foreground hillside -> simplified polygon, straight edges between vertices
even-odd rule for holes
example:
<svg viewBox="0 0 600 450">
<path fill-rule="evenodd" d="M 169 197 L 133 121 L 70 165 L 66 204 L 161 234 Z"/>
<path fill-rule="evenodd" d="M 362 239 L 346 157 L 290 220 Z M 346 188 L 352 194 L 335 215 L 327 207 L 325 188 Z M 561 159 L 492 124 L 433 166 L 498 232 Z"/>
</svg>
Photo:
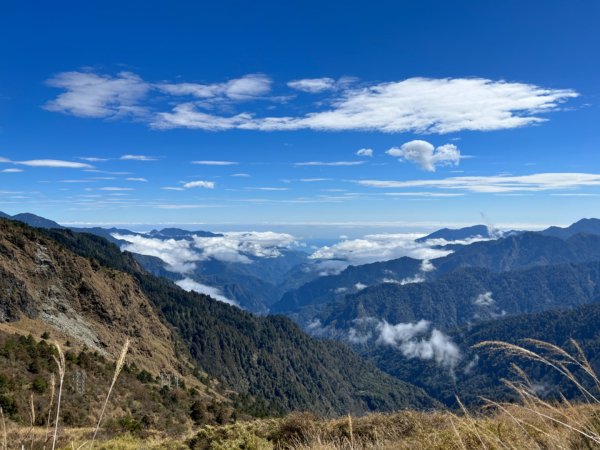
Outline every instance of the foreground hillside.
<svg viewBox="0 0 600 450">
<path fill-rule="evenodd" d="M 205 386 L 201 387 L 197 381 L 192 386 L 174 375 L 156 376 L 131 361 L 124 366 L 110 398 L 105 426 L 112 433 L 120 433 L 147 428 L 169 430 L 171 434 L 187 433 L 196 422 L 201 424 L 218 423 L 228 419 L 234 411 L 231 404 L 222 396 Z M 43 426 L 48 422 L 51 406 L 56 405 L 56 394 L 60 383 L 54 358 L 59 356 L 55 344 L 55 337 L 46 332 L 36 337 L 0 332 L 0 406 L 4 419 L 21 427 L 32 422 L 38 426 Z M 65 357 L 65 372 L 61 400 L 60 426 L 85 427 L 95 423 L 110 385 L 114 370 L 114 362 L 91 350 L 84 348 L 77 350 L 72 342 L 62 343 Z"/>
<path fill-rule="evenodd" d="M 133 433 L 111 438 L 105 437 L 93 447 L 99 450 L 194 450 L 227 449 L 270 450 L 280 449 L 297 450 L 451 450 L 489 450 L 512 449 L 578 450 L 599 448 L 600 438 L 597 416 L 600 412 L 599 405 L 574 406 L 564 405 L 556 406 L 539 404 L 531 408 L 515 405 L 500 405 L 487 414 L 454 414 L 447 412 L 427 413 L 412 411 L 388 414 L 373 414 L 358 418 L 349 417 L 332 420 L 323 420 L 309 414 L 294 414 L 283 418 L 258 420 L 227 425 L 205 426 L 182 440 L 149 433 Z M 91 433 L 86 429 L 67 429 L 60 442 L 63 449 L 85 448 Z M 32 435 L 36 439 L 44 434 L 44 429 L 20 429 L 8 426 L 8 442 L 13 443 L 29 442 Z"/>
<path fill-rule="evenodd" d="M 151 276 L 141 269 L 131 255 L 121 253 L 119 248 L 100 237 L 63 230 L 37 230 L 16 222 L 1 220 L 0 268 L 4 271 L 0 279 L 4 286 L 2 326 L 5 331 L 27 333 L 48 328 L 53 335 L 59 332 L 64 340 L 70 339 L 109 357 L 126 337 L 131 337 L 133 361 L 156 377 L 164 369 L 177 369 L 188 375 L 197 367 L 196 383 L 204 381 L 203 372 L 232 392 L 238 409 L 257 415 L 273 415 L 295 410 L 307 410 L 326 415 L 412 407 L 425 408 L 435 406 L 435 402 L 419 389 L 382 373 L 344 345 L 310 338 L 289 320 L 281 317 L 260 318 L 200 294 L 185 292 L 169 281 Z"/>
</svg>

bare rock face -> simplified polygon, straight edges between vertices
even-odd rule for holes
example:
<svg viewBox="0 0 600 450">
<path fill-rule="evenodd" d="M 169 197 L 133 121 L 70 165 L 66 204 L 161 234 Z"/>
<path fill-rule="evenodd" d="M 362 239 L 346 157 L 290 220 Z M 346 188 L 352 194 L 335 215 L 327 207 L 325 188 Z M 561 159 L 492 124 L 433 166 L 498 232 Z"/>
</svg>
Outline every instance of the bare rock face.
<svg viewBox="0 0 600 450">
<path fill-rule="evenodd" d="M 156 373 L 162 371 L 179 372 L 189 364 L 177 357 L 176 340 L 170 328 L 164 323 L 132 277 L 128 274 L 101 266 L 75 254 L 34 230 L 9 221 L 0 220 L 0 326 L 8 331 L 34 332 L 40 330 L 53 330 L 55 336 L 65 336 L 76 344 L 84 345 L 106 356 L 116 355 L 127 337 L 131 342 L 131 358 L 141 367 Z"/>
</svg>

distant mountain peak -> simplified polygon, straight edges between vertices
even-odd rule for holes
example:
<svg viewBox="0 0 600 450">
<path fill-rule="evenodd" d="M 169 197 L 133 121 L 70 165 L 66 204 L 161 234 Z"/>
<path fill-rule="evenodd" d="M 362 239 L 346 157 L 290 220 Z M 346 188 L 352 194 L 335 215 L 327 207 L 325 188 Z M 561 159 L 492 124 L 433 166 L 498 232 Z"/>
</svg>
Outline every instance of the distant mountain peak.
<svg viewBox="0 0 600 450">
<path fill-rule="evenodd" d="M 541 233 L 548 236 L 558 237 L 562 239 L 568 239 L 577 234 L 583 233 L 600 235 L 600 219 L 594 218 L 583 218 L 567 227 L 562 227 L 552 226 L 542 231 Z"/>
<path fill-rule="evenodd" d="M 206 231 L 191 231 L 178 228 L 170 227 L 171 228 L 154 229 L 147 233 L 149 236 L 163 239 L 168 238 L 188 238 L 192 236 L 207 237 L 220 237 L 224 235 L 218 234 Z"/>
<path fill-rule="evenodd" d="M 37 228 L 65 228 L 56 222 L 34 214 L 32 213 L 21 213 L 13 216 L 9 216 L 10 219 L 22 222 L 30 226 Z"/>
<path fill-rule="evenodd" d="M 433 239 L 443 239 L 447 241 L 451 241 L 462 240 L 476 237 L 489 238 L 493 237 L 494 233 L 490 232 L 489 226 L 480 224 L 472 226 L 457 229 L 443 228 L 416 240 L 418 242 L 424 242 Z"/>
</svg>

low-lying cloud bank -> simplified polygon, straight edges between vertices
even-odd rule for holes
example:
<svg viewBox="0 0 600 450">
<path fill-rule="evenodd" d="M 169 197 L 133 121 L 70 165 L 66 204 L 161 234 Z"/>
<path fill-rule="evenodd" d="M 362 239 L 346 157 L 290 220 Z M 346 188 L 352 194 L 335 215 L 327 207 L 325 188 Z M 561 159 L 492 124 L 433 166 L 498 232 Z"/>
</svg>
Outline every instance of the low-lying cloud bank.
<svg viewBox="0 0 600 450">
<path fill-rule="evenodd" d="M 271 232 L 230 232 L 222 236 L 208 237 L 202 237 L 195 235 L 190 239 L 163 239 L 147 237 L 142 235 L 125 235 L 114 233 L 113 237 L 127 242 L 121 249 L 139 254 L 157 257 L 164 261 L 167 265 L 168 270 L 180 273 L 188 273 L 196 269 L 196 262 L 212 259 L 224 262 L 233 263 L 250 264 L 255 258 L 274 258 L 282 256 L 282 251 L 298 245 L 294 237 L 288 234 Z"/>
<path fill-rule="evenodd" d="M 354 320 L 354 325 L 348 332 L 347 340 L 351 343 L 365 345 L 370 344 L 390 346 L 400 351 L 405 357 L 410 359 L 414 358 L 433 361 L 439 366 L 453 371 L 462 358 L 460 349 L 446 334 L 431 326 L 431 322 L 424 320 L 416 322 L 400 323 L 393 325 L 384 320 L 369 317 Z"/>
<path fill-rule="evenodd" d="M 114 238 L 128 242 L 122 246 L 122 250 L 159 258 L 165 262 L 168 270 L 184 274 L 195 270 L 197 262 L 211 259 L 228 263 L 250 264 L 258 259 L 282 257 L 284 250 L 300 248 L 302 244 L 291 234 L 266 231 L 268 232 L 227 232 L 220 236 L 205 237 L 194 235 L 178 239 L 163 239 L 137 234 L 112 234 Z M 367 235 L 358 239 L 345 239 L 333 245 L 321 247 L 312 253 L 310 257 L 322 275 L 339 273 L 350 265 L 358 265 L 400 258 L 405 256 L 423 260 L 421 272 L 427 272 L 434 269 L 429 260 L 445 256 L 453 252 L 444 247 L 453 244 L 467 245 L 479 241 L 489 239 L 478 236 L 458 241 L 447 241 L 443 239 L 431 239 L 424 242 L 415 242 L 423 235 L 416 233 L 389 233 Z M 388 280 L 392 282 L 408 283 L 422 281 L 419 277 L 412 280 Z"/>
<path fill-rule="evenodd" d="M 196 292 L 207 295 L 213 298 L 213 299 L 239 307 L 239 304 L 234 300 L 228 298 L 223 295 L 220 289 L 202 284 L 189 278 L 185 278 L 174 283 L 186 291 L 190 292 L 191 291 Z"/>
<path fill-rule="evenodd" d="M 323 274 L 335 274 L 340 272 L 350 265 L 360 265 L 406 257 L 424 260 L 424 264 L 421 269 L 423 273 L 434 269 L 429 260 L 449 255 L 453 251 L 443 247 L 453 244 L 467 245 L 479 241 L 489 239 L 480 236 L 458 241 L 447 241 L 443 239 L 431 239 L 424 242 L 415 241 L 424 235 L 415 233 L 401 233 L 399 234 L 379 234 L 367 235 L 359 239 L 344 240 L 331 246 L 325 246 L 315 251 L 309 258 L 315 261 Z"/>
</svg>

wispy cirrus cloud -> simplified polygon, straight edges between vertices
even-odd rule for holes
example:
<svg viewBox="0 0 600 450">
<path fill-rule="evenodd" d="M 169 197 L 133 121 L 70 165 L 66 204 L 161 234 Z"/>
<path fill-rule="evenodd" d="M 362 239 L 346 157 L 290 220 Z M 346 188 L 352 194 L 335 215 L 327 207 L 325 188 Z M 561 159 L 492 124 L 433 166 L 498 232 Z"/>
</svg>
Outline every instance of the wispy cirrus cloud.
<svg viewBox="0 0 600 450">
<path fill-rule="evenodd" d="M 395 197 L 460 197 L 466 195 L 463 193 L 457 193 L 435 192 L 388 192 L 383 194 L 383 195 Z"/>
<path fill-rule="evenodd" d="M 38 159 L 17 161 L 6 158 L 0 158 L 0 163 L 4 163 L 27 166 L 30 167 L 62 168 L 81 169 L 93 169 L 92 165 L 85 163 L 76 162 L 63 160 L 49 159 Z"/>
<path fill-rule="evenodd" d="M 158 159 L 157 157 L 145 155 L 133 154 L 127 154 L 123 155 L 119 158 L 120 160 L 137 161 L 157 161 Z"/>
<path fill-rule="evenodd" d="M 225 98 L 236 101 L 250 100 L 267 94 L 271 90 L 272 80 L 264 74 L 249 74 L 240 78 L 232 79 L 222 83 L 203 84 L 195 83 L 161 83 L 154 85 L 160 90 L 166 93 L 178 96 L 186 95 L 202 99 L 206 99 Z"/>
<path fill-rule="evenodd" d="M 129 72 L 121 72 L 114 76 L 83 72 L 64 72 L 48 80 L 48 85 L 65 90 L 45 105 L 46 109 L 82 117 L 113 118 L 132 115 L 158 129 L 185 128 L 218 131 L 237 129 L 267 131 L 304 129 L 334 131 L 377 131 L 391 133 L 411 132 L 443 134 L 467 130 L 484 131 L 508 129 L 538 124 L 547 120 L 544 114 L 560 109 L 561 104 L 580 95 L 575 90 L 547 88 L 525 83 L 481 78 L 413 78 L 397 81 L 356 85 L 337 81 L 332 96 L 319 106 L 305 109 L 302 114 L 265 116 L 248 109 L 227 114 L 215 112 L 215 102 L 224 101 L 236 103 L 266 98 L 272 87 L 272 80 L 264 75 L 250 74 L 237 79 L 211 84 L 183 83 L 149 83 Z M 292 81 L 287 86 L 310 92 L 329 91 L 333 83 L 328 77 Z M 166 102 L 149 101 L 166 95 L 172 97 Z M 298 104 L 289 111 L 298 111 Z"/>
<path fill-rule="evenodd" d="M 365 163 L 364 161 L 334 161 L 330 162 L 318 161 L 311 161 L 307 162 L 300 162 L 293 164 L 296 166 L 329 166 L 333 167 L 338 166 L 354 166 L 361 165 Z"/>
<path fill-rule="evenodd" d="M 125 187 L 102 187 L 98 190 L 114 192 L 127 191 L 131 191 L 135 190 L 133 188 Z"/>
<path fill-rule="evenodd" d="M 152 125 L 159 129 L 180 127 L 213 130 L 240 129 L 269 131 L 306 129 L 330 131 L 377 131 L 393 133 L 407 132 L 434 133 L 442 134 L 466 130 L 485 131 L 515 128 L 541 123 L 547 120 L 540 115 L 557 109 L 561 103 L 578 96 L 575 91 L 567 89 L 548 89 L 529 84 L 481 79 L 439 79 L 414 78 L 401 81 L 377 84 L 367 87 L 345 90 L 331 102 L 329 109 L 309 112 L 302 116 L 256 117 L 253 113 L 244 112 L 231 116 L 219 116 L 201 111 L 194 105 L 189 103 L 176 106 L 172 112 L 160 113 Z"/>
<path fill-rule="evenodd" d="M 541 173 L 517 176 L 502 175 L 453 177 L 437 179 L 399 181 L 393 180 L 355 180 L 358 185 L 377 188 L 417 188 L 422 187 L 457 190 L 480 193 L 504 193 L 522 191 L 528 191 L 532 192 L 541 191 L 574 189 L 583 187 L 600 186 L 600 174 L 586 173 Z"/>
<path fill-rule="evenodd" d="M 137 75 L 130 72 L 121 72 L 114 76 L 106 75 L 100 75 L 90 72 L 82 72 L 72 71 L 60 73 L 47 80 L 46 84 L 52 87 L 63 89 L 65 91 L 45 104 L 44 108 L 50 111 L 66 113 L 79 117 L 97 118 L 116 117 L 132 114 L 138 115 L 144 112 L 145 108 L 138 103 L 146 96 L 151 87 Z"/>
<path fill-rule="evenodd" d="M 287 86 L 295 90 L 296 90 L 312 94 L 316 94 L 329 91 L 340 90 L 348 87 L 352 84 L 358 81 L 358 79 L 354 77 L 345 76 L 338 79 L 337 80 L 329 77 L 311 78 L 298 79 L 287 82 Z"/>
<path fill-rule="evenodd" d="M 232 161 L 210 160 L 199 160 L 197 161 L 192 161 L 192 164 L 198 165 L 215 166 L 228 166 L 240 164 L 238 162 Z"/>
<path fill-rule="evenodd" d="M 287 191 L 290 189 L 286 187 L 272 187 L 268 186 L 266 187 L 251 187 L 245 188 L 250 190 L 269 191 Z"/>
<path fill-rule="evenodd" d="M 300 79 L 291 81 L 287 83 L 287 87 L 301 91 L 311 93 L 319 93 L 325 91 L 331 90 L 335 88 L 336 83 L 334 79 L 326 77 L 318 78 Z"/>
<path fill-rule="evenodd" d="M 109 161 L 109 158 L 99 157 L 79 157 L 79 159 L 84 161 L 91 162 L 104 162 Z"/>
</svg>

